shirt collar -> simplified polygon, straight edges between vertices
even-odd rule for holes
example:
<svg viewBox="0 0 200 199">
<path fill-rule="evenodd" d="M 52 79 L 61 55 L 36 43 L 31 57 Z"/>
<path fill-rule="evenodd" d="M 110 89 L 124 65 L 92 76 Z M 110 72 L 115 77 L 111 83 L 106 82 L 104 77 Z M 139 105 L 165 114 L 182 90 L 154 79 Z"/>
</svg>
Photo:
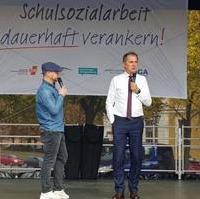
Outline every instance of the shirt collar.
<svg viewBox="0 0 200 199">
<path fill-rule="evenodd" d="M 129 75 L 125 70 L 123 74 L 128 78 L 130 77 L 130 73 Z M 137 73 L 136 74 L 137 76 Z"/>
<path fill-rule="evenodd" d="M 130 74 L 128 74 L 125 70 L 123 74 L 125 75 L 125 77 L 129 78 Z"/>
<path fill-rule="evenodd" d="M 48 85 L 54 88 L 55 88 L 55 84 L 52 84 L 43 79 L 43 83 Z"/>
</svg>

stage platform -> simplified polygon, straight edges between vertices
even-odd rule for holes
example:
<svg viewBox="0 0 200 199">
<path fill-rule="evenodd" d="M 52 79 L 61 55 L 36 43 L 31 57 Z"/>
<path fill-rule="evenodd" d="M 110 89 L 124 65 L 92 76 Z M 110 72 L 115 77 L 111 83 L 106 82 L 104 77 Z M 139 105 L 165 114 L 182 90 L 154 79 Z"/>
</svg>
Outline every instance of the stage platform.
<svg viewBox="0 0 200 199">
<path fill-rule="evenodd" d="M 194 181 L 190 180 L 184 180 L 180 181 L 176 180 L 142 180 L 140 184 L 140 191 L 141 199 L 200 199 L 200 184 L 199 180 Z M 82 180 L 76 181 L 65 181 L 66 185 L 66 189 L 69 195 L 70 195 L 70 199 L 111 199 L 113 192 L 113 184 L 112 180 L 108 180 L 100 179 L 101 180 L 81 181 Z M 40 191 L 40 184 L 39 180 L 25 179 L 0 179 L 0 199 L 39 199 Z M 128 193 L 126 190 L 126 199 L 128 199 Z"/>
</svg>

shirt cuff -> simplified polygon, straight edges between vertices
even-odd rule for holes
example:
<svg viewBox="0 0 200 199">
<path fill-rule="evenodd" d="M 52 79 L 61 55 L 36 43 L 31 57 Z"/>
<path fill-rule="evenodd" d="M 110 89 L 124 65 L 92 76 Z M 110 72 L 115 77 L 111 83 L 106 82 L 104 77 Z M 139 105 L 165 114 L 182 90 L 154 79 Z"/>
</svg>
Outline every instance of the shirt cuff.
<svg viewBox="0 0 200 199">
<path fill-rule="evenodd" d="M 111 124 L 113 124 L 115 119 L 113 114 L 112 117 L 111 115 L 109 119 Z"/>
</svg>

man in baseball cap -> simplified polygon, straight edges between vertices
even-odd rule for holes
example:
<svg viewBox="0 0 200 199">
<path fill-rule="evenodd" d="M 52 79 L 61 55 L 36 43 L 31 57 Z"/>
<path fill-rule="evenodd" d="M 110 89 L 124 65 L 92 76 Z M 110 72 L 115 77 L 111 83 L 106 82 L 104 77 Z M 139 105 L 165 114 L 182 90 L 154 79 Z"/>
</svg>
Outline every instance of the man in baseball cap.
<svg viewBox="0 0 200 199">
<path fill-rule="evenodd" d="M 43 81 L 37 92 L 36 97 L 36 113 L 41 132 L 41 140 L 43 144 L 44 154 L 43 162 L 41 170 L 41 192 L 40 199 L 68 199 L 69 195 L 65 193 L 63 181 L 64 175 L 64 167 L 68 156 L 65 142 L 64 127 L 64 98 L 67 94 L 67 90 L 64 85 L 63 87 L 56 89 L 55 84 L 60 76 L 60 72 L 62 71 L 62 67 L 52 62 L 47 62 L 41 65 L 43 76 Z M 51 184 L 51 169 L 54 168 L 54 173 L 53 184 Z"/>
</svg>

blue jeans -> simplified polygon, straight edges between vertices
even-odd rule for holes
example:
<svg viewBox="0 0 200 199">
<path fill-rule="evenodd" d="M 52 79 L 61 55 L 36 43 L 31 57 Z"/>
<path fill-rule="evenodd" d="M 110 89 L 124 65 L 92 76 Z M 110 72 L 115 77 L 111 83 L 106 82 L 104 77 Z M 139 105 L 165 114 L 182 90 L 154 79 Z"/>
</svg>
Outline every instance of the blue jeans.
<svg viewBox="0 0 200 199">
<path fill-rule="evenodd" d="M 43 149 L 44 153 L 44 157 L 42 166 L 41 171 L 41 180 L 42 192 L 45 193 L 51 191 L 52 189 L 51 180 L 50 182 L 52 167 L 53 169 L 53 175 L 54 173 L 53 180 L 53 190 L 61 190 L 65 187 L 63 185 L 64 171 L 64 167 L 68 157 L 66 146 L 64 133 L 60 132 L 42 132 L 41 139 L 42 143 L 44 144 Z"/>
<path fill-rule="evenodd" d="M 130 160 L 131 166 L 128 178 L 128 183 L 129 191 L 132 192 L 137 192 L 138 190 L 139 177 L 140 173 L 143 156 L 142 137 L 144 124 L 143 117 L 134 118 L 130 119 L 115 116 L 115 120 L 113 124 L 114 141 L 113 162 L 113 175 L 115 186 L 115 191 L 118 193 L 123 193 L 125 189 L 124 180 L 125 176 L 124 171 L 124 164 L 125 152 L 127 141 L 128 140 L 129 147 L 130 153 Z"/>
</svg>

